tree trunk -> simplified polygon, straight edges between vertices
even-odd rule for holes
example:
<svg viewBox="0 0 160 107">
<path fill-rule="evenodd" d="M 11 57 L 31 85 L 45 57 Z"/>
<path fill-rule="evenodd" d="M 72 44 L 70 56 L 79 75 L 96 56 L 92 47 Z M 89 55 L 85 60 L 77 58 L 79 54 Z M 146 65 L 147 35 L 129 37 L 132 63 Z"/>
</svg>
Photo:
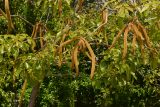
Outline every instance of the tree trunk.
<svg viewBox="0 0 160 107">
<path fill-rule="evenodd" d="M 38 83 L 40 82 L 36 83 L 32 90 L 32 91 L 29 104 L 28 107 L 35 107 L 36 101 L 37 96 L 40 88 L 40 83 Z"/>
</svg>

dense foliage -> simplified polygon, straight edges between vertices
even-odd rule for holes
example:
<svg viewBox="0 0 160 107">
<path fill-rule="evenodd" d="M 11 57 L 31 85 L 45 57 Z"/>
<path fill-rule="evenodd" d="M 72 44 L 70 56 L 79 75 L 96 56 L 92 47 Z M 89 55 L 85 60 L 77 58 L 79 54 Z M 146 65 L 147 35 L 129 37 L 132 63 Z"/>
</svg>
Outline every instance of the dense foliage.
<svg viewBox="0 0 160 107">
<path fill-rule="evenodd" d="M 156 107 L 160 106 L 160 58 L 159 54 L 160 46 L 160 4 L 159 0 L 2 0 L 0 3 L 0 82 L 0 106 L 3 107 L 55 107 L 114 107 L 118 106 L 123 107 Z"/>
</svg>

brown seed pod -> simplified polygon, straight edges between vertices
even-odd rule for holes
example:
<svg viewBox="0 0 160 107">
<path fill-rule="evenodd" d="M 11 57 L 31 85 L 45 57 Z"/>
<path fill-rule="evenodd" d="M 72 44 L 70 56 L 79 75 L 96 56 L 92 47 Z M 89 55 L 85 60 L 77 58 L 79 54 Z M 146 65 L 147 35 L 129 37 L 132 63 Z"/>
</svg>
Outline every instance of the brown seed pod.
<svg viewBox="0 0 160 107">
<path fill-rule="evenodd" d="M 44 45 L 43 41 L 43 37 L 42 26 L 40 26 L 40 45 L 42 49 Z"/>
<path fill-rule="evenodd" d="M 63 15 L 62 14 L 62 0 L 58 0 L 58 8 L 59 16 Z"/>
<path fill-rule="evenodd" d="M 103 9 L 102 12 L 102 23 L 107 23 L 108 19 L 108 10 L 107 9 Z"/>
<path fill-rule="evenodd" d="M 137 35 L 137 39 L 139 42 L 141 51 L 141 55 L 144 62 L 145 57 L 144 46 L 143 40 L 140 38 L 139 39 Z"/>
<path fill-rule="evenodd" d="M 35 30 L 34 33 L 33 38 L 34 40 L 37 36 L 37 35 L 39 28 L 40 23 L 38 22 L 35 26 Z"/>
<path fill-rule="evenodd" d="M 109 49 L 113 48 L 116 43 L 125 29 L 126 29 L 127 26 L 126 26 L 122 28 L 114 39 L 111 46 L 110 45 Z"/>
<path fill-rule="evenodd" d="M 91 71 L 90 78 L 93 79 L 95 69 L 96 63 L 96 58 L 95 60 L 96 57 L 89 43 L 88 44 L 88 40 L 87 42 L 84 38 L 81 38 L 84 42 L 87 48 L 88 49 L 92 59 L 91 62 L 92 60 L 92 64 Z"/>
<path fill-rule="evenodd" d="M 62 43 L 60 45 L 57 50 L 57 51 L 59 55 L 58 66 L 60 67 L 62 64 L 62 50 L 63 46 L 64 46 L 78 39 L 79 39 L 79 37 L 75 37 Z"/>
<path fill-rule="evenodd" d="M 137 22 L 138 25 L 141 30 L 141 31 L 144 36 L 145 41 L 147 46 L 150 48 L 152 47 L 151 44 L 149 37 L 148 37 L 146 29 L 144 28 L 140 22 Z"/>
<path fill-rule="evenodd" d="M 80 41 L 79 46 L 79 50 L 83 52 L 84 52 L 86 47 L 84 42 L 81 38 L 80 40 L 79 43 Z"/>
<path fill-rule="evenodd" d="M 61 44 L 60 44 L 59 48 L 61 48 L 66 45 L 78 39 L 79 39 L 79 37 L 75 37 L 71 39 L 66 41 Z"/>
<path fill-rule="evenodd" d="M 76 72 L 76 76 L 80 75 L 79 74 L 79 69 L 78 65 L 79 67 L 78 57 L 77 59 L 78 53 L 78 46 L 75 46 L 74 50 L 73 51 L 73 58 Z"/>
<path fill-rule="evenodd" d="M 124 34 L 124 46 L 122 58 L 125 63 L 125 59 L 127 54 L 127 39 L 129 30 L 129 26 L 125 29 Z"/>
<path fill-rule="evenodd" d="M 145 60 L 145 55 L 144 48 L 143 41 L 140 42 L 141 54 L 143 61 Z"/>
<path fill-rule="evenodd" d="M 71 54 L 71 60 L 72 64 L 71 62 L 71 68 L 72 70 L 75 69 L 75 65 L 74 58 L 74 51 L 72 51 Z M 74 50 L 74 49 L 73 48 L 73 50 Z"/>
<path fill-rule="evenodd" d="M 135 55 L 136 45 L 136 36 L 137 35 L 133 34 L 132 45 L 132 51 L 133 55 Z"/>
<path fill-rule="evenodd" d="M 58 52 L 59 50 L 59 57 L 58 66 L 60 67 L 62 63 L 62 48 L 63 47 L 59 48 Z M 64 34 L 62 37 L 60 44 L 61 46 L 63 42 L 64 42 L 65 38 L 67 35 L 68 34 Z"/>
<path fill-rule="evenodd" d="M 10 33 L 14 28 L 14 26 L 12 22 L 10 13 L 9 4 L 9 0 L 5 0 L 5 10 L 8 22 L 8 33 Z"/>
<path fill-rule="evenodd" d="M 82 41 L 81 38 L 77 44 L 78 48 L 79 46 L 79 51 L 82 50 L 83 46 L 82 48 Z"/>
<path fill-rule="evenodd" d="M 141 32 L 139 31 L 136 25 L 132 23 L 131 26 L 134 33 L 142 40 L 144 40 L 144 39 Z"/>
<path fill-rule="evenodd" d="M 35 32 L 36 28 L 36 24 L 35 26 L 34 24 L 31 36 L 33 39 Z"/>
</svg>

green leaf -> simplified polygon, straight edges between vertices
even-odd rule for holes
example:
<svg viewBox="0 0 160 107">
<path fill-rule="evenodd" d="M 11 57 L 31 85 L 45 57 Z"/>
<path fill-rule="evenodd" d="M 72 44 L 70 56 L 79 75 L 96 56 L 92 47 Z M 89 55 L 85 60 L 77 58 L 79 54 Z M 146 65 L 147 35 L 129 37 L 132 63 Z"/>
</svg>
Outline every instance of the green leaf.
<svg viewBox="0 0 160 107">
<path fill-rule="evenodd" d="M 107 63 L 107 61 L 103 60 L 102 60 L 100 64 L 100 70 L 103 72 L 105 72 L 108 66 Z"/>
<path fill-rule="evenodd" d="M 2 46 L 4 45 L 0 46 L 0 51 L 2 55 L 4 52 L 4 46 Z"/>
<path fill-rule="evenodd" d="M 150 4 L 145 4 L 141 10 L 140 13 L 141 13 L 147 10 L 148 8 L 149 10 Z"/>
<path fill-rule="evenodd" d="M 4 55 L 0 54 L 0 62 L 4 61 L 3 60 L 3 56 Z"/>
</svg>

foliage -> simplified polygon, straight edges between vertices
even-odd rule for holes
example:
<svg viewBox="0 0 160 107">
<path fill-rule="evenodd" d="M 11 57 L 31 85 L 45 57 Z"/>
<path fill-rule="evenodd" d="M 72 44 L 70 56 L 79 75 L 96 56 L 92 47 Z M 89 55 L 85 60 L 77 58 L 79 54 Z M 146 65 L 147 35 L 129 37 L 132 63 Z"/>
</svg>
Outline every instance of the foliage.
<svg viewBox="0 0 160 107">
<path fill-rule="evenodd" d="M 159 82 L 160 73 L 159 68 L 160 60 L 159 56 L 160 16 L 160 4 L 159 0 L 127 0 L 112 0 L 103 2 L 103 0 L 18 0 L 20 1 L 12 0 L 0 1 L 0 67 L 1 71 L 0 82 L 0 106 L 5 107 L 15 106 L 24 107 L 29 106 L 46 107 L 50 106 L 61 107 L 84 107 L 88 106 L 97 107 L 110 107 L 118 106 L 122 107 L 139 106 L 155 107 L 160 106 L 160 93 Z"/>
</svg>

